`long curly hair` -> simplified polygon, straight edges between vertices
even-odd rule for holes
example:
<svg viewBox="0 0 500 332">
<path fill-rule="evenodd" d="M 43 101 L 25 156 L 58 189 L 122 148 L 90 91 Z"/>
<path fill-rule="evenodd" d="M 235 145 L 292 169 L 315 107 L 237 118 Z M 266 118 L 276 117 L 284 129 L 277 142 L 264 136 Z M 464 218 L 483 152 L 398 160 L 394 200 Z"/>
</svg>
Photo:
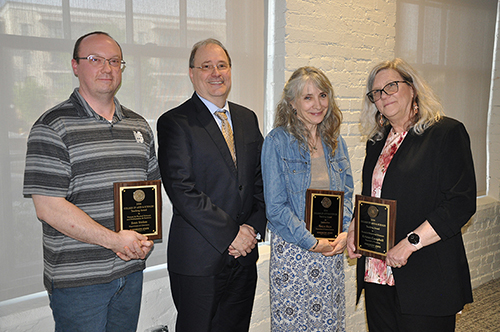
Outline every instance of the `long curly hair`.
<svg viewBox="0 0 500 332">
<path fill-rule="evenodd" d="M 367 139 L 374 142 L 379 141 L 384 138 L 389 121 L 378 111 L 375 104 L 370 101 L 366 94 L 373 89 L 373 83 L 377 74 L 381 71 L 387 69 L 391 69 L 396 71 L 401 75 L 402 79 L 408 82 L 413 89 L 414 95 L 412 104 L 417 106 L 418 110 L 411 119 L 406 129 L 408 131 L 412 131 L 420 136 L 424 131 L 442 118 L 444 114 L 442 105 L 432 89 L 416 70 L 403 60 L 398 57 L 390 61 L 385 61 L 380 63 L 373 68 L 368 76 L 361 114 L 361 132 Z"/>
<path fill-rule="evenodd" d="M 296 69 L 285 85 L 281 99 L 277 106 L 275 116 L 274 127 L 282 127 L 296 138 L 301 145 L 310 149 L 309 139 L 311 134 L 305 125 L 299 118 L 291 103 L 301 97 L 304 88 L 310 81 L 320 90 L 328 95 L 329 107 L 323 120 L 317 127 L 317 132 L 324 143 L 331 148 L 333 155 L 337 146 L 340 127 L 342 120 L 342 114 L 335 101 L 333 88 L 327 76 L 320 70 L 314 67 L 307 66 Z"/>
</svg>

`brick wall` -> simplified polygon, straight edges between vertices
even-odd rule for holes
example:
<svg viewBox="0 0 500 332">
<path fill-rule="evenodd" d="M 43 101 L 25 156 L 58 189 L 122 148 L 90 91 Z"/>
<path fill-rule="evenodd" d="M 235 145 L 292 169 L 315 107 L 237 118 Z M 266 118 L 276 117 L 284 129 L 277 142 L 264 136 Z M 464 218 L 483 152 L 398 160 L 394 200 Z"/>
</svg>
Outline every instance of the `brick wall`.
<svg viewBox="0 0 500 332">
<path fill-rule="evenodd" d="M 483 197 L 478 200 L 478 211 L 467 225 L 463 229 L 463 234 L 469 265 L 471 274 L 472 286 L 475 288 L 489 281 L 500 277 L 500 205 L 497 200 L 490 197 Z"/>
</svg>

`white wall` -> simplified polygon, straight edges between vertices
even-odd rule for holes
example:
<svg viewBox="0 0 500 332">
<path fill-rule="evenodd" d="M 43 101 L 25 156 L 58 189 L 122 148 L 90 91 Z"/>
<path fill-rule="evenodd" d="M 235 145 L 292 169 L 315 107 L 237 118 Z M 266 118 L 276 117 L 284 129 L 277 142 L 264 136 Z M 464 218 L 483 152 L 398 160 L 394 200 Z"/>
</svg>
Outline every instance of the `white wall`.
<svg viewBox="0 0 500 332">
<path fill-rule="evenodd" d="M 359 137 L 358 122 L 364 83 L 369 69 L 377 62 L 394 57 L 394 45 L 396 10 L 395 0 L 377 0 L 341 1 L 319 0 L 315 1 L 297 0 L 276 0 L 277 15 L 276 57 L 281 57 L 276 61 L 285 69 L 273 72 L 278 75 L 275 79 L 276 96 L 293 70 L 300 66 L 311 65 L 319 67 L 326 72 L 333 84 L 344 116 L 342 133 L 348 144 L 356 187 L 356 193 L 360 191 L 360 175 L 364 153 L 364 144 Z M 473 288 L 500 276 L 500 223 L 499 219 L 500 173 L 500 86 L 500 56 L 495 58 L 488 132 L 489 165 L 488 178 L 490 196 L 478 199 L 478 212 L 464 229 L 464 236 L 471 272 Z M 145 274 L 144 293 L 138 332 L 157 325 L 166 325 L 173 331 L 176 312 L 171 298 L 166 267 L 162 266 L 153 270 L 148 269 Z M 35 298 L 26 298 L 8 302 L 0 307 L 0 330 L 7 332 L 36 331 L 40 332 L 53 331 L 53 324 L 46 294 L 42 294 Z M 269 332 L 269 313 L 268 280 L 269 247 L 261 246 L 261 258 L 258 264 L 259 276 L 258 287 L 251 325 L 251 332 Z M 363 303 L 355 307 L 354 262 L 347 262 L 346 269 L 347 331 L 366 332 Z"/>
</svg>

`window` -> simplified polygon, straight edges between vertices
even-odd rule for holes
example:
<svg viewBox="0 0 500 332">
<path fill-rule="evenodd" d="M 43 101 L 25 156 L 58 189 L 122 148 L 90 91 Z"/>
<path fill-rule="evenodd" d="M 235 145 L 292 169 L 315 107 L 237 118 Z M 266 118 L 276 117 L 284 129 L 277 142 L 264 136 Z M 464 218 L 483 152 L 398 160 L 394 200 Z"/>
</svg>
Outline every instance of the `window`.
<svg viewBox="0 0 500 332">
<path fill-rule="evenodd" d="M 397 5 L 396 48 L 396 56 L 405 59 L 419 71 L 441 99 L 446 115 L 455 118 L 464 123 L 470 136 L 477 180 L 478 194 L 483 196 L 486 192 L 486 148 L 487 118 L 489 102 L 497 6 L 497 0 L 473 0 L 463 1 L 441 0 L 398 0 Z"/>
<path fill-rule="evenodd" d="M 71 59 L 75 40 L 83 34 L 97 30 L 106 31 L 121 44 L 127 64 L 122 85 L 117 95 L 120 102 L 145 117 L 156 133 L 156 120 L 163 112 L 176 106 L 190 97 L 193 91 L 188 74 L 188 59 L 193 43 L 208 37 L 217 38 L 226 46 L 233 60 L 232 90 L 229 99 L 255 110 L 262 123 L 264 99 L 264 1 L 246 0 L 235 2 L 227 0 L 102 0 L 98 1 L 76 0 L 28 0 L 16 1 L 0 0 L 0 58 L 2 62 L 0 69 L 0 105 L 2 116 L 0 135 L 0 176 L 1 181 L 0 206 L 0 248 L 3 253 L 2 272 L 0 276 L 0 302 L 43 290 L 42 280 L 43 264 L 40 222 L 36 218 L 32 201 L 22 197 L 22 190 L 27 136 L 33 123 L 44 111 L 68 98 L 78 83 L 71 69 Z M 166 246 L 171 215 L 171 206 L 164 195 L 163 218 L 163 243 L 157 245 L 147 264 L 151 266 L 166 263 Z"/>
</svg>

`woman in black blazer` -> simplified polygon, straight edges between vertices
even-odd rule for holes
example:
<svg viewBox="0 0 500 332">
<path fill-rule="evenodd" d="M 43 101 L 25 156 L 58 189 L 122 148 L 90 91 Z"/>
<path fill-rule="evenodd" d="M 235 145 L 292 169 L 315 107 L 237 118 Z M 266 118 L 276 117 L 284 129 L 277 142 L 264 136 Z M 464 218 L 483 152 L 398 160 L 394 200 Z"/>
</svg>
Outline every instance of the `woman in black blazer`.
<svg viewBox="0 0 500 332">
<path fill-rule="evenodd" d="M 349 230 L 347 249 L 351 258 L 358 258 L 357 269 L 358 301 L 362 289 L 365 289 L 365 301 L 369 331 L 426 331 L 455 331 L 455 315 L 467 303 L 473 302 L 469 270 L 461 230 L 476 211 L 476 183 L 469 137 L 463 124 L 443 115 L 441 105 L 430 88 L 414 69 L 400 58 L 378 64 L 369 75 L 361 120 L 362 128 L 368 139 L 362 177 L 363 182 L 362 195 L 397 200 L 396 232 L 395 245 L 388 253 L 385 261 L 355 254 L 353 226 Z"/>
</svg>

